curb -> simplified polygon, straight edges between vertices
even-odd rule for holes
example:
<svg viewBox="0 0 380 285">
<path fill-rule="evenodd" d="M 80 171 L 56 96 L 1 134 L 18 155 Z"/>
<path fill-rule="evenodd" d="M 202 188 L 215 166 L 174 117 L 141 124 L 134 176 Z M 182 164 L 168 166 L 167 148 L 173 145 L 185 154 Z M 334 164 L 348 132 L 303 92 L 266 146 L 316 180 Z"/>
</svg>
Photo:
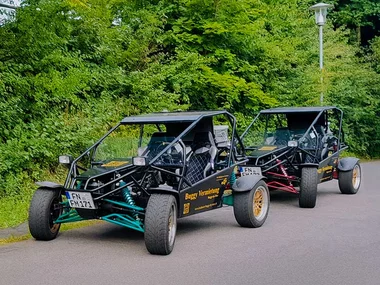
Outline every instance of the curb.
<svg viewBox="0 0 380 285">
<path fill-rule="evenodd" d="M 28 223 L 26 222 L 23 223 L 15 227 L 6 228 L 4 229 L 0 229 L 0 239 L 5 239 L 13 237 L 23 236 L 30 233 L 29 232 Z"/>
</svg>

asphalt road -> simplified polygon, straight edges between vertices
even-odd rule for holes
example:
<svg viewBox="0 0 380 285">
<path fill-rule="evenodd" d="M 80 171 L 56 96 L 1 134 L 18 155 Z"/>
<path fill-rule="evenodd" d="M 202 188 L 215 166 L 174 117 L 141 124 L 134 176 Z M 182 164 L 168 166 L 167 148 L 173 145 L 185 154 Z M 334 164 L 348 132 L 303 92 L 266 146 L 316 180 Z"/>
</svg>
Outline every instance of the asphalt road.
<svg viewBox="0 0 380 285">
<path fill-rule="evenodd" d="M 319 185 L 317 205 L 314 209 L 299 209 L 297 197 L 283 192 L 273 192 L 270 212 L 266 223 L 260 229 L 247 229 L 239 227 L 234 219 L 232 207 L 227 207 L 179 220 L 179 225 L 175 248 L 170 256 L 152 256 L 146 251 L 142 234 L 108 224 L 102 224 L 61 233 L 55 241 L 41 242 L 30 240 L 0 247 L 0 284 L 192 284 L 274 284 L 334 284 L 375 285 L 380 284 L 380 187 L 378 181 L 380 177 L 380 161 L 362 164 L 364 175 L 360 191 L 355 195 L 341 195 L 336 181 Z"/>
</svg>

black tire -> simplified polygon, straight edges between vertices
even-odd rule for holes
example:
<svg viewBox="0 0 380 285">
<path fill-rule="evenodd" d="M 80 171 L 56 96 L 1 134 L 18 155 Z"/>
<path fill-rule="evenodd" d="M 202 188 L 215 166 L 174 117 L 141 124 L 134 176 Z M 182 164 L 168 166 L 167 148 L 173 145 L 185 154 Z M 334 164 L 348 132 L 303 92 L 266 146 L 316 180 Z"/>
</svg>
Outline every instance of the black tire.
<svg viewBox="0 0 380 285">
<path fill-rule="evenodd" d="M 146 209 L 144 226 L 145 224 L 145 230 L 144 237 L 147 250 L 152 254 L 163 255 L 167 255 L 171 253 L 174 247 L 177 225 L 177 202 L 174 196 L 169 194 L 152 194 L 149 199 Z"/>
<path fill-rule="evenodd" d="M 339 172 L 338 180 L 339 186 L 339 188 L 342 194 L 356 194 L 358 191 L 360 187 L 361 181 L 361 168 L 359 163 L 357 162 L 354 166 L 352 170 L 343 172 Z"/>
<path fill-rule="evenodd" d="M 37 240 L 50 240 L 55 239 L 59 231 L 60 227 L 60 223 L 54 225 L 54 220 L 56 220 L 62 212 L 62 209 L 59 204 L 62 199 L 59 190 L 39 188 L 34 194 L 29 208 L 29 229 L 32 236 Z"/>
<path fill-rule="evenodd" d="M 269 210 L 270 201 L 270 197 L 268 188 L 266 184 L 262 179 L 249 191 L 243 192 L 235 192 L 234 195 L 234 207 L 233 205 L 235 219 L 239 225 L 243 227 L 254 228 L 261 227 L 264 223 L 267 217 Z"/>
<path fill-rule="evenodd" d="M 302 208 L 314 208 L 316 204 L 317 192 L 318 181 L 318 177 L 317 168 L 313 167 L 304 167 L 303 169 L 302 167 L 301 178 L 299 198 L 299 206 Z"/>
</svg>

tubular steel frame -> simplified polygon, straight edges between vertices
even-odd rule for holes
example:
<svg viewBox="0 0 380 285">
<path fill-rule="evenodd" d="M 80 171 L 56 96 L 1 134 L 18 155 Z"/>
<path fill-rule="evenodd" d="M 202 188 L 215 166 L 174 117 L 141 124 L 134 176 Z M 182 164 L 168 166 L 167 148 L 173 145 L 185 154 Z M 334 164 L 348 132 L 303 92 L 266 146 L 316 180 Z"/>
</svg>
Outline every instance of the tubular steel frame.
<svg viewBox="0 0 380 285">
<path fill-rule="evenodd" d="M 118 212 L 107 212 L 97 218 L 115 224 L 139 231 L 144 233 L 144 226 L 143 221 L 145 214 L 145 209 L 135 205 L 131 205 L 125 202 L 108 198 L 111 195 L 123 190 L 127 187 L 133 186 L 137 188 L 148 196 L 150 195 L 150 187 L 149 190 L 143 182 L 150 178 L 156 179 L 154 173 L 158 171 L 179 178 L 178 189 L 171 190 L 162 188 L 152 188 L 153 191 L 163 191 L 169 193 L 175 192 L 178 196 L 184 182 L 190 187 L 194 185 L 185 178 L 186 166 L 186 147 L 182 141 L 181 138 L 188 133 L 205 117 L 212 117 L 216 115 L 222 115 L 226 116 L 232 127 L 232 137 L 237 139 L 232 139 L 231 142 L 227 165 L 232 165 L 235 143 L 239 142 L 242 147 L 241 139 L 236 134 L 236 119 L 229 113 L 225 111 L 220 111 L 216 114 L 211 113 L 200 116 L 195 120 L 160 152 L 145 166 L 128 165 L 117 168 L 118 175 L 112 175 L 116 173 L 114 169 L 83 179 L 82 181 L 86 180 L 83 184 L 79 184 L 75 187 L 81 172 L 88 170 L 78 164 L 84 156 L 89 155 L 91 164 L 97 148 L 106 137 L 107 137 L 121 125 L 134 123 L 128 123 L 122 121 L 110 130 L 95 143 L 73 161 L 70 166 L 69 171 L 64 184 L 61 190 L 62 195 L 66 191 L 70 191 L 90 193 L 96 206 L 108 204 Z M 170 170 L 174 165 L 155 165 L 156 160 L 177 143 L 181 144 L 183 151 L 182 165 L 175 165 L 175 167 L 181 169 L 180 174 Z M 54 223 L 66 223 L 79 221 L 88 219 L 81 217 L 76 208 L 71 208 L 67 200 L 59 204 L 63 209 L 62 213 Z M 88 189 L 90 181 L 94 179 L 101 180 L 102 177 L 113 176 L 113 179 L 93 189 Z M 134 174 L 142 174 L 142 177 L 136 178 Z M 124 183 L 120 183 L 123 179 L 130 180 Z M 142 122 L 140 125 L 151 124 Z M 107 188 L 111 190 L 104 193 Z M 119 174 L 125 172 L 122 176 Z"/>
<path fill-rule="evenodd" d="M 301 161 L 297 163 L 295 160 L 298 153 L 312 157 L 315 163 L 311 163 L 317 166 L 324 161 L 317 157 L 319 144 L 314 148 L 305 149 L 298 147 L 291 147 L 285 146 L 275 150 L 275 151 L 250 158 L 254 166 L 260 167 L 264 176 L 266 176 L 268 180 L 267 184 L 269 188 L 281 190 L 296 194 L 300 192 L 293 186 L 293 182 L 300 183 L 300 178 L 295 175 L 289 175 L 285 166 L 298 173 L 305 163 Z M 327 121 L 327 110 L 333 110 L 333 115 L 339 122 L 339 133 L 337 139 L 337 145 L 333 155 L 337 154 L 339 158 L 340 152 L 348 148 L 347 146 L 342 143 L 343 137 L 344 136 L 342 128 L 343 113 L 340 109 L 333 107 L 321 107 L 316 116 L 301 138 L 298 139 L 298 142 L 302 141 L 310 132 L 314 132 L 318 138 L 319 135 L 314 126 L 317 123 L 321 116 L 325 116 L 324 120 Z M 246 130 L 244 132 L 241 137 L 243 139 L 251 127 L 258 119 L 261 114 L 269 115 L 270 114 L 281 114 L 281 108 L 273 109 L 265 110 L 257 114 Z M 292 112 L 297 112 L 297 108 L 290 108 L 283 113 Z M 280 168 L 281 173 L 273 172 L 274 168 Z M 333 174 L 333 178 L 337 178 L 336 171 Z M 253 150 L 257 148 L 248 148 L 245 150 Z M 264 161 L 265 157 L 269 160 Z M 302 112 L 306 112 L 304 109 Z"/>
</svg>

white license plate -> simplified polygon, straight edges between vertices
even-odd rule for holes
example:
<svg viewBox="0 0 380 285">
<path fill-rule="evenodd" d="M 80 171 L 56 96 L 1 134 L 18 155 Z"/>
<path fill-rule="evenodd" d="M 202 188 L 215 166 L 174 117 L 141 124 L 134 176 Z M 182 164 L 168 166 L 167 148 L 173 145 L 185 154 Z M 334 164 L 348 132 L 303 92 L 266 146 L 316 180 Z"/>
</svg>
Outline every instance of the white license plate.
<svg viewBox="0 0 380 285">
<path fill-rule="evenodd" d="M 240 170 L 241 176 L 253 175 L 257 175 L 261 176 L 262 175 L 261 168 L 259 167 L 240 167 Z"/>
<path fill-rule="evenodd" d="M 71 207 L 74 208 L 94 209 L 95 209 L 95 206 L 92 198 L 91 193 L 77 192 L 70 191 L 66 191 L 66 196 L 68 200 Z"/>
</svg>

